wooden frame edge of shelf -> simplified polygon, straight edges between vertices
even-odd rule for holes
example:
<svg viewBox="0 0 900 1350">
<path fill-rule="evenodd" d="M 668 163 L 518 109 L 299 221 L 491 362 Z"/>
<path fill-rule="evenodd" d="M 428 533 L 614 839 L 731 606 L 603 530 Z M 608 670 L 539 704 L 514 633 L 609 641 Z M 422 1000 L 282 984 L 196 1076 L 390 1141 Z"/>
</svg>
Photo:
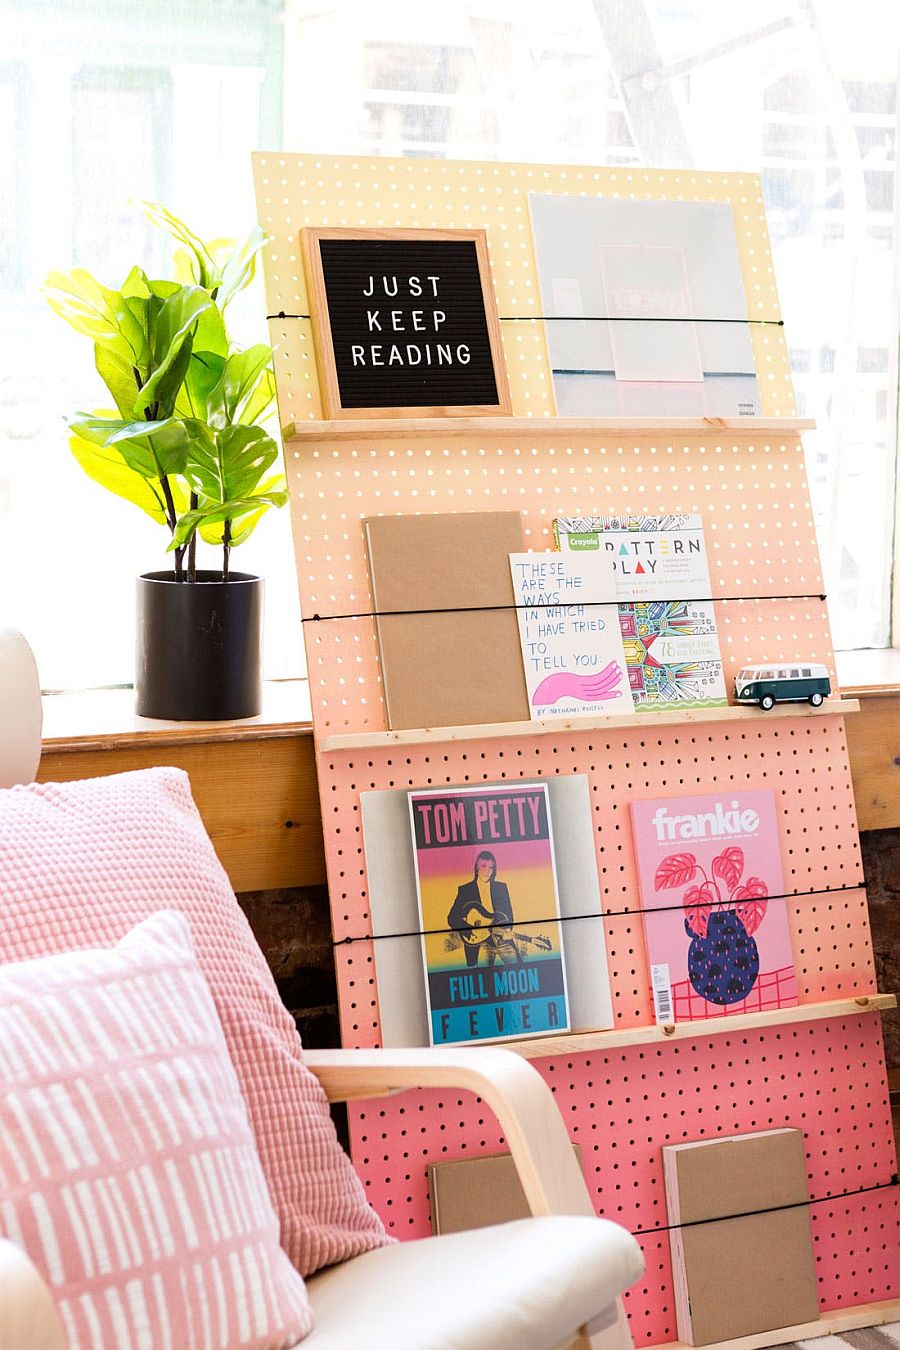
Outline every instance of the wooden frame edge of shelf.
<svg viewBox="0 0 900 1350">
<path fill-rule="evenodd" d="M 891 1299 L 825 1312 L 815 1321 L 778 1328 L 753 1335 L 704 1345 L 703 1350 L 762 1350 L 766 1347 L 838 1334 L 843 1331 L 858 1330 L 900 1320 L 900 1299 Z M 670 1342 L 649 1347 L 649 1350 L 695 1350 L 683 1342 Z"/>
<path fill-rule="evenodd" d="M 503 1042 L 503 1047 L 528 1059 L 533 1059 L 642 1045 L 662 1045 L 726 1034 L 739 1034 L 746 1031 L 885 1011 L 897 1008 L 897 995 L 890 993 L 873 993 L 779 1009 L 671 1024 L 639 1026 L 635 1028 L 573 1031 L 566 1034 Z"/>
<path fill-rule="evenodd" d="M 630 418 L 512 417 L 488 415 L 474 417 L 449 415 L 445 417 L 395 417 L 319 420 L 287 424 L 281 429 L 285 443 L 298 443 L 306 441 L 384 438 L 408 436 L 463 436 L 473 432 L 509 435 L 536 432 L 542 436 L 618 432 L 634 435 L 654 434 L 663 432 L 679 434 L 706 434 L 722 431 L 744 435 L 777 434 L 793 434 L 815 429 L 814 419 L 794 417 L 711 418 Z"/>
<path fill-rule="evenodd" d="M 859 699 L 842 699 L 827 701 L 817 708 L 789 703 L 764 712 L 753 706 L 739 705 L 701 709 L 670 710 L 665 712 L 592 717 L 447 727 L 405 729 L 324 735 L 317 740 L 320 753 L 348 750 L 387 748 L 414 744 L 494 739 L 533 735 L 564 734 L 569 735 L 644 727 L 692 725 L 755 718 L 776 719 L 839 716 L 860 711 Z"/>
</svg>

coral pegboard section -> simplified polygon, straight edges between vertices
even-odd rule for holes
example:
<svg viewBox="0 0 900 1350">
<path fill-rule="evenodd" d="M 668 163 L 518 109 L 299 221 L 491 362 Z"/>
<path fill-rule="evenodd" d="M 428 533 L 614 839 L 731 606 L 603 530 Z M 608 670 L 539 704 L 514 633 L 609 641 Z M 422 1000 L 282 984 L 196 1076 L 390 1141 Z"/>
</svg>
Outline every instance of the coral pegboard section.
<svg viewBox="0 0 900 1350">
<path fill-rule="evenodd" d="M 529 549 L 550 549 L 555 515 L 700 513 L 703 517 L 719 636 L 727 680 L 742 665 L 802 657 L 834 667 L 827 611 L 797 419 L 758 182 L 753 176 L 261 154 L 254 161 L 260 218 L 271 238 L 265 267 L 309 671 L 344 1044 L 379 1045 L 379 1007 L 360 812 L 360 793 L 581 774 L 588 776 L 615 1027 L 512 1045 L 539 1066 L 582 1153 L 598 1210 L 642 1235 L 648 1275 L 626 1298 L 635 1344 L 665 1343 L 676 1335 L 661 1158 L 664 1143 L 787 1125 L 805 1131 L 821 1309 L 853 1311 L 853 1326 L 878 1322 L 899 1291 L 895 1256 L 900 1218 L 878 1010 L 893 1001 L 876 990 L 843 716 L 854 705 L 831 698 L 822 708 L 716 709 L 678 719 L 640 715 L 582 723 L 387 730 L 362 521 L 377 514 L 518 510 Z M 733 420 L 556 418 L 529 223 L 529 192 L 730 202 L 749 309 L 762 415 Z M 299 241 L 302 226 L 485 228 L 512 395 L 513 417 L 324 421 L 321 416 Z M 654 1026 L 627 803 L 634 799 L 770 787 L 776 796 L 786 896 L 769 900 L 786 908 L 801 1006 L 664 1028 Z M 495 1151 L 502 1145 L 495 1122 L 471 1097 L 423 1092 L 351 1108 L 352 1154 L 377 1209 L 398 1237 L 422 1236 L 429 1230 L 426 1163 Z M 774 1331 L 753 1346 L 792 1338 Z"/>
</svg>

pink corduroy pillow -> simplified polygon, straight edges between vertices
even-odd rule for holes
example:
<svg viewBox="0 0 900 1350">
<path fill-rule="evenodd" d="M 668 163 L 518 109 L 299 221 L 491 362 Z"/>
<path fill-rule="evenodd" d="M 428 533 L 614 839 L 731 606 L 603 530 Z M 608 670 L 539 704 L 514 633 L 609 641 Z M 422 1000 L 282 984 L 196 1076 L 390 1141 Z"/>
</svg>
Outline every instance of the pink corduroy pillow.
<svg viewBox="0 0 900 1350">
<path fill-rule="evenodd" d="M 113 945 L 144 918 L 162 909 L 179 909 L 189 920 L 199 964 L 210 987 L 249 1114 L 261 1162 L 281 1228 L 281 1243 L 301 1275 L 390 1242 L 336 1136 L 324 1092 L 303 1062 L 301 1044 L 292 1019 L 281 1004 L 273 978 L 217 858 L 192 799 L 186 773 L 173 768 L 154 768 L 64 784 L 33 784 L 0 791 L 0 962 L 19 961 L 76 948 Z"/>
<path fill-rule="evenodd" d="M 311 1328 L 313 1318 L 302 1280 L 279 1245 L 278 1229 L 244 1104 L 212 999 L 196 959 L 186 917 L 168 910 L 147 919 L 111 949 L 90 949 L 0 966 L 0 1233 L 27 1251 L 52 1289 L 71 1350 L 105 1350 L 109 1347 L 166 1346 L 188 1350 L 282 1350 L 297 1346 Z"/>
</svg>

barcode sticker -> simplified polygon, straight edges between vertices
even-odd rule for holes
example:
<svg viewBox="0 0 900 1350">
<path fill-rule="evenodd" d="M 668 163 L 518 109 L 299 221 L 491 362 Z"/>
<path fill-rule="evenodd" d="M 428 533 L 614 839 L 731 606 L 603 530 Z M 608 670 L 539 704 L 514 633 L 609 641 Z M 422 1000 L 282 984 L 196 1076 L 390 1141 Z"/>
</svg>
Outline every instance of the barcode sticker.
<svg viewBox="0 0 900 1350">
<path fill-rule="evenodd" d="M 671 1023 L 673 1019 L 672 1000 L 672 991 L 669 967 L 668 963 L 651 965 L 651 979 L 656 1023 Z"/>
</svg>

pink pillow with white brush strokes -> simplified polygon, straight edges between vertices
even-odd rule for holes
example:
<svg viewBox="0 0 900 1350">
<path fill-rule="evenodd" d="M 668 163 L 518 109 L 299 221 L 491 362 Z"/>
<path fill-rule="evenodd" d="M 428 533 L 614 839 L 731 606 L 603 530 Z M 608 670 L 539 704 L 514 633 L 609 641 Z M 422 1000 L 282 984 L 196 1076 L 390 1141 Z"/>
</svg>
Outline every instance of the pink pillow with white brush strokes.
<svg viewBox="0 0 900 1350">
<path fill-rule="evenodd" d="M 111 946 L 144 918 L 162 909 L 177 909 L 188 917 L 199 964 L 210 988 L 248 1110 L 260 1159 L 280 1223 L 282 1245 L 302 1275 L 389 1241 L 337 1139 L 323 1090 L 303 1062 L 301 1044 L 292 1019 L 281 1003 L 271 973 L 236 899 L 191 797 L 187 774 L 175 768 L 150 769 L 62 784 L 36 784 L 0 790 L 0 964 L 91 946 Z"/>
<path fill-rule="evenodd" d="M 245 1108 L 213 1002 L 194 955 L 187 919 L 171 910 L 148 918 L 112 949 L 91 949 L 0 967 L 0 1233 L 26 1250 L 52 1289 L 71 1350 L 219 1350 L 286 1350 L 300 1343 L 313 1320 L 302 1280 L 278 1244 L 278 1223 L 257 1156 Z"/>
</svg>

